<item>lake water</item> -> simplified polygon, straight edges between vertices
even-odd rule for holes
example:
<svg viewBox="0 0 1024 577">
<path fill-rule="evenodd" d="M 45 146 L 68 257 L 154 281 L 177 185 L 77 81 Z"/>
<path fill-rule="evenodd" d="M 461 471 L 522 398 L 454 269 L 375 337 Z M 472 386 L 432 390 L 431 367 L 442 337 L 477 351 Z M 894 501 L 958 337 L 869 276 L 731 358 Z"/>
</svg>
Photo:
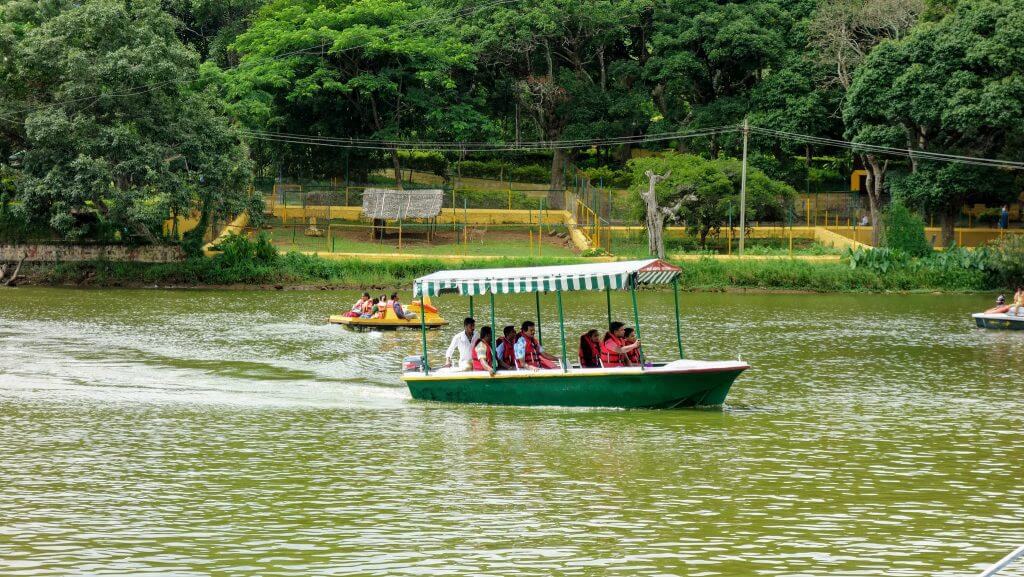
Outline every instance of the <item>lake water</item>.
<svg viewBox="0 0 1024 577">
<path fill-rule="evenodd" d="M 691 575 L 828 575 L 955 576 L 975 574 L 1024 540 L 1024 333 L 976 330 L 968 314 L 988 306 L 995 296 L 683 294 L 684 345 L 692 358 L 743 358 L 754 366 L 738 380 L 722 410 L 634 411 L 444 405 L 412 401 L 396 376 L 401 357 L 419 352 L 419 332 L 351 333 L 324 322 L 354 301 L 354 293 L 20 289 L 0 291 L 0 575 Z M 668 358 L 675 348 L 671 293 L 641 293 L 642 333 L 649 357 Z M 583 295 L 566 299 L 567 330 L 572 337 L 605 323 L 604 295 Z M 532 297 L 499 298 L 498 318 L 517 322 L 535 316 Z M 542 330 L 548 350 L 558 346 L 554 299 L 544 296 Z M 466 315 L 466 300 L 446 296 L 436 302 L 451 321 Z M 453 332 L 430 334 L 435 363 Z M 615 297 L 616 316 L 630 317 L 627 293 Z M 1024 575 L 1023 562 L 1004 575 Z M 490 315 L 478 298 L 477 318 Z"/>
</svg>

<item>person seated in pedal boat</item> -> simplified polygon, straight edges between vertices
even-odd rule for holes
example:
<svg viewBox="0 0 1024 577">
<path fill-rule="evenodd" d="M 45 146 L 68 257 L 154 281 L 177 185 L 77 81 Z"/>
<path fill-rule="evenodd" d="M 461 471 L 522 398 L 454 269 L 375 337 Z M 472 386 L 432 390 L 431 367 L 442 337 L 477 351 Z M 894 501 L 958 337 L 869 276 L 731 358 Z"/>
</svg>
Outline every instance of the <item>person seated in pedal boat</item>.
<svg viewBox="0 0 1024 577">
<path fill-rule="evenodd" d="M 499 368 L 503 370 L 517 370 L 518 367 L 515 355 L 515 343 L 517 335 L 514 325 L 506 325 L 503 330 L 503 335 L 497 339 L 496 352 Z"/>
<path fill-rule="evenodd" d="M 375 318 L 378 309 L 379 299 L 377 298 L 372 298 L 364 307 L 364 313 L 359 318 L 368 319 Z"/>
<path fill-rule="evenodd" d="M 525 321 L 521 326 L 521 330 L 515 344 L 515 355 L 518 365 L 531 368 L 531 370 L 560 368 L 558 361 L 552 356 L 544 352 L 536 337 L 536 324 L 532 321 Z"/>
<path fill-rule="evenodd" d="M 630 346 L 636 344 L 636 348 L 633 349 L 626 353 L 627 361 L 629 362 L 629 366 L 642 366 L 640 346 L 637 339 L 635 329 L 628 327 L 624 328 L 623 338 L 625 345 Z"/>
<path fill-rule="evenodd" d="M 472 369 L 472 349 L 478 336 L 475 331 L 475 320 L 471 317 L 464 318 L 464 330 L 456 334 L 453 338 L 450 345 L 446 351 L 444 368 L 449 368 L 453 371 L 467 371 Z M 459 353 L 459 359 L 457 364 L 453 364 L 453 359 L 455 351 Z"/>
<path fill-rule="evenodd" d="M 495 372 L 494 365 L 494 355 L 491 346 L 492 330 L 490 326 L 485 326 L 481 328 L 479 335 L 472 349 L 471 355 L 472 361 L 472 369 L 475 371 L 487 371 L 490 376 L 494 376 Z"/>
<path fill-rule="evenodd" d="M 581 336 L 578 354 L 581 368 L 601 368 L 600 351 L 600 332 L 596 329 L 592 329 Z"/>
<path fill-rule="evenodd" d="M 392 293 L 390 301 L 391 303 L 391 307 L 399 319 L 408 320 L 418 319 L 417 313 L 409 312 L 405 311 L 400 302 L 397 293 Z"/>
<path fill-rule="evenodd" d="M 371 300 L 368 292 L 364 292 L 360 298 L 352 307 L 349 311 L 343 314 L 344 317 L 359 318 L 363 313 L 364 305 Z"/>
<path fill-rule="evenodd" d="M 615 321 L 610 324 L 609 329 L 602 340 L 601 349 L 601 359 L 602 365 L 606 368 L 629 366 L 628 353 L 640 346 L 639 340 L 631 345 L 627 345 L 624 340 L 625 328 L 624 323 Z"/>
<path fill-rule="evenodd" d="M 1024 306 L 1024 287 L 1017 287 L 1017 288 L 1014 294 L 1013 301 L 1010 305 L 1006 305 L 997 299 L 997 306 L 989 309 L 984 312 L 987 314 L 1009 314 L 1014 307 L 1020 307 Z"/>
</svg>

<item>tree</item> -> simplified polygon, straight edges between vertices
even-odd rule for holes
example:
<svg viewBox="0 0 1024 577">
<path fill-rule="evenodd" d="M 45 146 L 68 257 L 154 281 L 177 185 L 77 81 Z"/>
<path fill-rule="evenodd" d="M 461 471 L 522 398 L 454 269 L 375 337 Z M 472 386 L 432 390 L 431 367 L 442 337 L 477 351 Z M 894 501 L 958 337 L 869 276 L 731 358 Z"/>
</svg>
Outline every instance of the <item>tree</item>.
<svg viewBox="0 0 1024 577">
<path fill-rule="evenodd" d="M 899 138 L 901 147 L 911 151 L 911 175 L 899 182 L 894 191 L 911 205 L 941 214 L 944 245 L 954 242 L 954 225 L 962 205 L 981 194 L 1002 190 L 1005 199 L 1014 196 L 1013 175 L 992 168 L 963 164 L 943 164 L 913 155 L 914 151 L 947 153 L 952 155 L 1016 159 L 1024 148 L 1024 131 L 1019 120 L 1024 114 L 1024 47 L 1018 40 L 1024 33 L 1024 0 L 995 1 L 981 0 L 962 3 L 938 22 L 922 24 L 904 39 L 884 43 L 868 56 L 854 77 L 844 115 L 858 138 L 868 131 L 883 132 L 889 141 Z"/>
<path fill-rule="evenodd" d="M 319 136 L 406 140 L 470 140 L 490 134 L 490 121 L 480 110 L 484 94 L 472 83 L 477 58 L 475 47 L 461 40 L 450 19 L 440 17 L 437 8 L 414 0 L 355 0 L 305 1 L 277 0 L 262 8 L 252 27 L 237 38 L 232 47 L 242 55 L 241 66 L 227 73 L 228 93 L 241 117 L 254 128 Z M 312 157 L 311 166 L 335 175 L 343 158 L 336 148 L 312 152 L 305 148 L 295 153 Z M 396 150 L 389 154 L 398 178 L 401 164 Z"/>
<path fill-rule="evenodd" d="M 730 212 L 738 214 L 741 171 L 741 161 L 731 158 L 708 160 L 695 155 L 667 153 L 663 156 L 632 159 L 629 164 L 634 176 L 633 189 L 639 197 L 640 191 L 652 183 L 646 172 L 666 174 L 664 178 L 655 182 L 658 207 L 676 206 L 674 217 L 685 222 L 691 233 L 698 236 L 702 245 L 706 245 L 707 236 L 727 222 Z M 781 218 L 785 204 L 797 193 L 790 185 L 770 179 L 758 169 L 748 166 L 746 196 L 748 221 Z M 647 205 L 639 203 L 635 205 L 647 215 Z"/>
<path fill-rule="evenodd" d="M 903 38 L 914 25 L 925 8 L 924 0 L 836 0 L 822 3 L 809 22 L 809 46 L 824 64 L 833 70 L 831 81 L 839 86 L 846 97 L 854 81 L 854 73 L 870 52 L 882 42 Z M 862 161 L 867 171 L 866 188 L 872 225 L 872 244 L 878 246 L 881 239 L 881 212 L 884 206 L 886 177 L 889 162 L 874 154 L 862 154 Z M 895 136 L 887 127 L 849 119 L 844 112 L 844 121 L 847 125 L 847 137 L 862 143 L 890 145 Z M 884 86 L 886 81 L 884 77 L 875 79 Z M 864 91 L 871 90 L 866 85 Z"/>
<path fill-rule="evenodd" d="M 775 2 L 721 3 L 710 1 L 671 0 L 666 7 L 657 9 L 654 14 L 650 58 L 645 67 L 646 80 L 652 87 L 653 101 L 669 129 L 712 127 L 739 123 L 750 108 L 751 91 L 785 56 L 787 48 L 786 36 L 794 22 L 792 16 Z M 709 149 L 711 157 L 719 156 L 720 144 L 716 137 L 711 137 Z M 684 141 L 680 142 L 680 151 L 684 150 Z"/>
<path fill-rule="evenodd" d="M 18 182 L 18 203 L 14 206 L 26 220 L 44 222 L 69 238 L 80 238 L 94 228 L 126 231 L 144 241 L 156 242 L 162 222 L 170 214 L 186 214 L 199 207 L 204 225 L 213 216 L 237 213 L 249 205 L 248 188 L 251 172 L 246 150 L 215 99 L 191 86 L 197 71 L 197 55 L 176 39 L 174 19 L 162 11 L 155 0 L 135 0 L 129 4 L 116 0 L 96 0 L 62 12 L 28 32 L 15 48 L 17 65 L 8 78 L 24 89 L 19 109 L 24 111 L 24 147 L 22 176 Z"/>
</svg>

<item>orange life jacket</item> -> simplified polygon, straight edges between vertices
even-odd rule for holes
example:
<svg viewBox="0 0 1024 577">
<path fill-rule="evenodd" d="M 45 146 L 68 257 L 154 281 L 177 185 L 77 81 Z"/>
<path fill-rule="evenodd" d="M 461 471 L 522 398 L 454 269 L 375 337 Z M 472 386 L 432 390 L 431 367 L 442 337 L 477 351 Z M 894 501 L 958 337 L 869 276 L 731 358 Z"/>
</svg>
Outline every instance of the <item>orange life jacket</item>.
<svg viewBox="0 0 1024 577">
<path fill-rule="evenodd" d="M 489 342 L 478 340 L 471 349 L 471 354 L 473 370 L 480 371 L 485 371 L 492 367 L 493 367 L 493 356 L 491 347 Z M 479 357 L 476 346 L 482 342 L 486 345 L 486 366 L 484 366 Z"/>
<path fill-rule="evenodd" d="M 607 368 L 625 366 L 626 355 L 612 350 L 608 347 L 609 341 L 621 349 L 624 343 L 621 339 L 610 333 L 607 332 L 601 346 L 601 359 L 603 366 Z"/>
</svg>

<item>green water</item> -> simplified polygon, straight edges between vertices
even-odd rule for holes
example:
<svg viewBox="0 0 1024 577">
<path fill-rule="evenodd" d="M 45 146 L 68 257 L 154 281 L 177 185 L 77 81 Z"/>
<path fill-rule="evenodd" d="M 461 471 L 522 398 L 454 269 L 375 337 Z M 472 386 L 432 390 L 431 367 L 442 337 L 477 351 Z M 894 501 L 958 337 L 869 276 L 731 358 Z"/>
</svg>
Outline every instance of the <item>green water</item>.
<svg viewBox="0 0 1024 577">
<path fill-rule="evenodd" d="M 723 411 L 633 411 L 457 406 L 412 402 L 396 377 L 400 357 L 418 352 L 419 332 L 359 335 L 324 323 L 355 297 L 349 292 L 86 291 L 21 288 L 0 292 L 0 575 L 736 575 L 973 575 L 1024 540 L 1024 333 L 975 330 L 967 314 L 987 306 L 992 296 L 863 296 L 685 294 L 683 319 L 687 354 L 696 358 L 743 358 L 755 367 L 739 378 Z M 647 355 L 665 359 L 675 348 L 670 293 L 646 293 L 641 298 Z M 600 293 L 566 300 L 569 334 L 605 323 L 604 298 Z M 532 298 L 500 299 L 498 318 L 534 317 Z M 451 320 L 465 315 L 465 301 L 444 297 L 438 305 Z M 557 317 L 548 314 L 541 325 L 548 349 L 557 348 Z M 439 355 L 452 332 L 430 334 L 430 348 Z M 627 295 L 616 296 L 617 317 L 627 313 Z M 490 316 L 477 301 L 477 317 Z"/>
</svg>

